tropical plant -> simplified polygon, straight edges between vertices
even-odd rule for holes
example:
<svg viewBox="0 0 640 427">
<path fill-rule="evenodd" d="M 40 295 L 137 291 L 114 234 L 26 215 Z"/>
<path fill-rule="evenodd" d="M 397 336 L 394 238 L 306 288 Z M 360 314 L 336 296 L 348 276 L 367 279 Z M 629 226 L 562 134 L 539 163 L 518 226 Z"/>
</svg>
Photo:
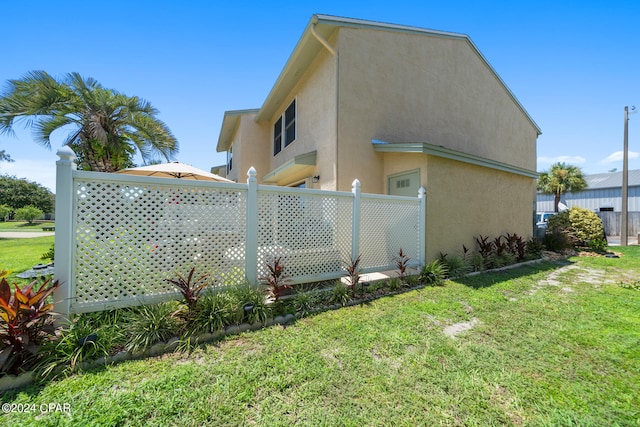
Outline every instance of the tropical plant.
<svg viewBox="0 0 640 427">
<path fill-rule="evenodd" d="M 38 218 L 43 214 L 42 210 L 41 210 L 34 206 L 28 205 L 30 206 L 25 206 L 15 211 L 15 218 L 19 220 L 26 220 L 29 224 L 33 224 L 33 221 Z"/>
<path fill-rule="evenodd" d="M 171 302 L 149 305 L 145 305 L 131 309 L 126 316 L 125 322 L 123 322 L 125 332 L 128 338 L 125 347 L 127 351 L 134 352 L 145 350 L 157 343 L 165 341 L 178 335 L 182 325 L 176 314 L 179 312 L 175 302 Z"/>
<path fill-rule="evenodd" d="M 318 293 L 315 289 L 302 289 L 294 293 L 293 298 L 293 307 L 298 315 L 305 316 L 314 310 L 317 306 L 320 299 L 320 295 Z"/>
<path fill-rule="evenodd" d="M 263 323 L 272 315 L 271 306 L 266 302 L 264 288 L 253 286 L 248 283 L 228 288 L 226 292 L 228 298 L 231 303 L 231 309 L 232 315 L 230 318 L 230 324 L 249 323 Z M 283 291 L 282 286 L 290 286 L 281 284 L 279 289 Z"/>
<path fill-rule="evenodd" d="M 528 258 L 540 258 L 545 248 L 544 244 L 540 240 L 536 238 L 532 237 L 526 242 L 526 246 L 525 257 Z"/>
<path fill-rule="evenodd" d="M 520 236 L 516 233 L 511 234 L 508 232 L 505 236 L 506 243 L 509 251 L 515 256 L 517 261 L 521 261 L 524 260 L 526 252 L 526 241 Z"/>
<path fill-rule="evenodd" d="M 13 296 L 7 280 L 3 277 L 0 281 L 0 342 L 4 347 L 0 352 L 0 372 L 15 374 L 25 367 L 24 365 L 36 354 L 37 346 L 50 337 L 54 330 L 51 312 L 54 304 L 47 300 L 59 286 L 58 281 L 51 283 L 47 279 L 36 291 L 37 281 L 33 281 L 22 289 L 15 283 Z"/>
<path fill-rule="evenodd" d="M 459 278 L 467 274 L 471 268 L 469 264 L 461 257 L 455 254 L 451 255 L 440 253 L 439 258 L 440 263 L 446 268 L 446 276 L 453 278 Z"/>
<path fill-rule="evenodd" d="M 235 308 L 227 294 L 223 292 L 213 292 L 209 293 L 205 293 L 202 297 L 198 299 L 196 313 L 192 323 L 186 327 L 188 328 L 186 335 L 195 335 L 205 333 L 212 333 L 222 329 L 231 323 L 230 318 L 234 315 Z"/>
<path fill-rule="evenodd" d="M 338 304 L 343 306 L 349 303 L 351 299 L 349 295 L 349 288 L 342 283 L 341 281 L 337 281 L 334 287 L 331 289 L 330 294 L 329 301 L 334 304 Z"/>
<path fill-rule="evenodd" d="M 429 286 L 439 286 L 443 284 L 446 277 L 448 273 L 447 268 L 440 260 L 436 259 L 422 267 L 419 277 L 419 283 Z"/>
<path fill-rule="evenodd" d="M 483 260 L 484 265 L 486 266 L 490 258 L 494 251 L 495 247 L 493 241 L 490 240 L 489 236 L 478 235 L 480 236 L 474 238 L 478 247 L 478 252 L 481 256 Z"/>
<path fill-rule="evenodd" d="M 39 351 L 39 361 L 33 369 L 39 379 L 52 379 L 68 375 L 76 371 L 82 362 L 95 360 L 101 357 L 109 357 L 116 349 L 124 347 L 125 337 L 121 323 L 123 310 L 112 310 L 103 312 L 85 313 L 74 316 L 70 323 L 62 328 L 56 333 L 57 338 L 44 344 Z"/>
<path fill-rule="evenodd" d="M 289 278 L 284 274 L 285 267 L 281 260 L 281 257 L 275 259 L 270 263 L 265 263 L 268 270 L 268 275 L 259 279 L 263 285 L 267 287 L 267 291 L 268 295 L 274 302 L 278 302 L 281 297 L 285 294 L 286 290 L 292 288 L 289 284 Z"/>
<path fill-rule="evenodd" d="M 204 274 L 194 280 L 193 278 L 196 269 L 194 266 L 190 271 L 186 278 L 179 273 L 176 273 L 178 277 L 177 279 L 164 279 L 167 281 L 177 287 L 183 298 L 188 310 L 187 316 L 192 317 L 195 312 L 198 299 L 203 289 L 209 285 L 208 278 L 208 274 Z"/>
<path fill-rule="evenodd" d="M 72 129 L 65 141 L 77 154 L 80 168 L 97 171 L 112 172 L 132 165 L 132 156 L 138 151 L 145 162 L 162 156 L 168 160 L 178 151 L 178 143 L 166 125 L 155 117 L 159 112 L 146 101 L 137 97 L 130 97 L 105 88 L 92 78 L 84 78 L 77 73 L 70 73 L 58 80 L 44 71 L 32 71 L 21 78 L 8 81 L 8 89 L 0 98 L 0 132 L 12 133 L 15 122 L 22 122 L 33 128 L 35 140 L 49 149 L 51 145 L 50 134 L 59 129 Z"/>
<path fill-rule="evenodd" d="M 353 297 L 355 298 L 356 294 L 356 288 L 360 281 L 360 276 L 361 268 L 360 270 L 361 255 L 359 255 L 355 258 L 351 258 L 349 264 L 345 268 L 348 282 L 348 286 L 351 291 Z"/>
<path fill-rule="evenodd" d="M 562 195 L 568 192 L 578 192 L 587 188 L 587 183 L 584 178 L 583 171 L 578 167 L 560 162 L 552 165 L 550 169 L 541 173 L 538 179 L 537 185 L 537 189 L 544 194 L 549 194 L 554 195 L 554 211 L 558 213 L 558 208 L 560 201 Z"/>
<path fill-rule="evenodd" d="M 401 281 L 404 282 L 406 278 L 406 273 L 408 262 L 412 259 L 407 254 L 403 252 L 402 248 L 400 248 L 397 256 L 392 259 L 395 261 L 398 272 L 398 276 Z"/>
</svg>

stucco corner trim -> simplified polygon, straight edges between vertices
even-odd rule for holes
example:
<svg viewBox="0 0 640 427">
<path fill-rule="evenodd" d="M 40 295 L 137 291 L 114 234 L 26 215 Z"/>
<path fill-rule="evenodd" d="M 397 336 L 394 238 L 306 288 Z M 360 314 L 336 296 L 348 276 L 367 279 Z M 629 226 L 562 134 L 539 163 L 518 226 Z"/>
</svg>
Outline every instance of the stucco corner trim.
<svg viewBox="0 0 640 427">
<path fill-rule="evenodd" d="M 317 151 L 314 151 L 296 156 L 277 168 L 262 177 L 262 181 L 268 183 L 275 183 L 283 180 L 288 176 L 307 168 L 313 167 L 316 165 Z"/>
<path fill-rule="evenodd" d="M 387 153 L 385 152 L 396 153 L 422 153 L 430 155 L 449 159 L 497 170 L 537 179 L 538 173 L 533 171 L 497 161 L 454 150 L 426 143 L 390 143 L 374 139 L 372 142 L 373 147 L 376 152 Z"/>
</svg>

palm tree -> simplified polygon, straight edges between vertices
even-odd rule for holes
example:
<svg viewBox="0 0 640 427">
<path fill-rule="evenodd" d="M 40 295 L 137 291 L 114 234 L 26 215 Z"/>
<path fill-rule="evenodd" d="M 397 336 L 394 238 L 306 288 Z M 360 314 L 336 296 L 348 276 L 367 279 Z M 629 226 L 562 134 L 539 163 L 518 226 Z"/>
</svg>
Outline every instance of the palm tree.
<svg viewBox="0 0 640 427">
<path fill-rule="evenodd" d="M 52 132 L 61 129 L 70 131 L 64 143 L 74 149 L 81 169 L 109 172 L 132 166 L 132 156 L 138 151 L 145 162 L 160 156 L 170 161 L 178 150 L 178 143 L 167 126 L 155 117 L 158 112 L 150 103 L 137 97 L 130 97 L 105 88 L 92 78 L 83 79 L 78 73 L 68 73 L 60 82 L 44 71 L 32 71 L 21 79 L 8 81 L 8 90 L 0 98 L 0 132 L 13 134 L 13 126 L 18 122 L 24 122 L 25 127 L 33 127 L 35 141 L 50 149 Z"/>
<path fill-rule="evenodd" d="M 559 162 L 552 165 L 548 171 L 540 173 L 537 184 L 537 189 L 544 194 L 552 194 L 555 196 L 554 201 L 554 211 L 558 213 L 558 208 L 560 201 L 561 195 L 568 192 L 576 192 L 584 190 L 588 185 L 584 178 L 582 170 L 578 167 Z"/>
</svg>

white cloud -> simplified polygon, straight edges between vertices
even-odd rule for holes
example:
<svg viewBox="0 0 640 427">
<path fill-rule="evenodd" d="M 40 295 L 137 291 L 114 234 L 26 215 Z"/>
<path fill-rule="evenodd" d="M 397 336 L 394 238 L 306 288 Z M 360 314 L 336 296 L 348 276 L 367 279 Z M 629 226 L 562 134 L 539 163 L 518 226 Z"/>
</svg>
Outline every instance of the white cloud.
<svg viewBox="0 0 640 427">
<path fill-rule="evenodd" d="M 586 158 L 579 156 L 568 156 L 546 157 L 538 157 L 537 161 L 539 165 L 544 164 L 549 164 L 549 165 L 560 162 L 571 164 L 582 164 L 586 163 Z"/>
<path fill-rule="evenodd" d="M 611 154 L 607 157 L 601 160 L 600 163 L 612 163 L 620 161 L 623 161 L 623 151 L 616 151 Z M 640 153 L 631 151 L 629 151 L 628 154 L 628 158 L 631 159 L 636 159 L 640 157 Z"/>
</svg>

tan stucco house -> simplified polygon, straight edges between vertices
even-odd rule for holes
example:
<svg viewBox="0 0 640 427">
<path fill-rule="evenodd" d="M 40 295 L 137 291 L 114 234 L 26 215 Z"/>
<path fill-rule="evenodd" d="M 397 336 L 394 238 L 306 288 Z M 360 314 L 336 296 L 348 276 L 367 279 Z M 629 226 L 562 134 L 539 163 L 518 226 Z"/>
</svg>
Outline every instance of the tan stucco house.
<svg viewBox="0 0 640 427">
<path fill-rule="evenodd" d="M 416 196 L 421 185 L 427 189 L 427 260 L 436 257 L 440 251 L 451 253 L 459 252 L 464 244 L 473 247 L 473 237 L 481 234 L 496 236 L 508 232 L 530 237 L 532 231 L 536 170 L 536 142 L 540 129 L 467 35 L 382 23 L 314 14 L 264 103 L 260 109 L 225 112 L 217 147 L 217 152 L 228 152 L 227 178 L 245 183 L 247 170 L 252 166 L 257 170 L 259 183 L 344 191 L 350 191 L 354 179 L 360 179 L 363 192 Z"/>
</svg>

